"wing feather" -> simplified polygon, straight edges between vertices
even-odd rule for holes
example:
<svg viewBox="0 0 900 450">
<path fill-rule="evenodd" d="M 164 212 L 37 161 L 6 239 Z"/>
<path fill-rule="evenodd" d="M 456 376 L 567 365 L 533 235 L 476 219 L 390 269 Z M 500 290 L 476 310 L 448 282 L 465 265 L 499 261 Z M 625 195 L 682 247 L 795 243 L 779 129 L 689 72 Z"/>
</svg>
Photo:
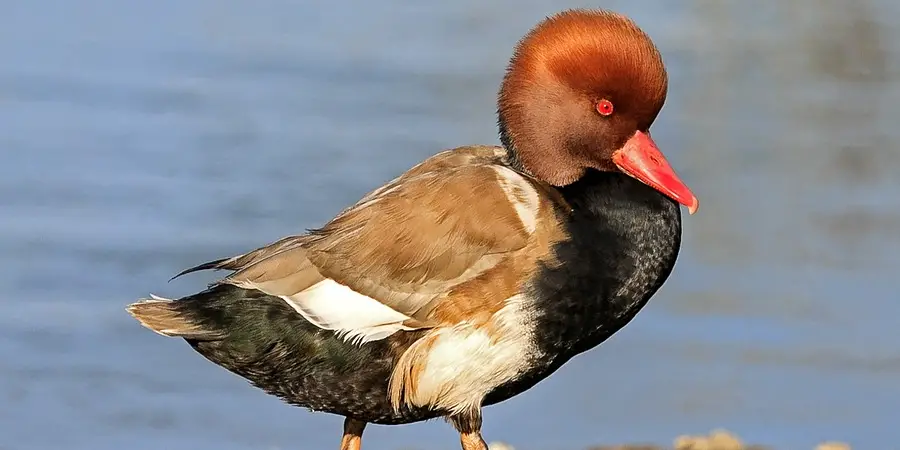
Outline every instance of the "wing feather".
<svg viewBox="0 0 900 450">
<path fill-rule="evenodd" d="M 324 329 L 332 330 L 355 342 L 382 339 L 398 331 L 442 325 L 433 312 L 452 300 L 454 290 L 509 265 L 502 263 L 526 247 L 534 230 L 534 223 L 523 221 L 523 214 L 536 214 L 538 191 L 532 187 L 530 204 L 517 203 L 509 188 L 528 189 L 530 179 L 506 169 L 498 170 L 502 153 L 493 147 L 466 147 L 439 154 L 370 194 L 323 226 L 302 235 L 290 236 L 248 253 L 199 265 L 178 275 L 209 269 L 234 271 L 220 282 L 256 289 L 282 298 L 310 322 Z M 504 291 L 492 298 L 482 292 L 483 308 L 499 309 L 511 293 Z M 475 315 L 482 305 L 475 304 L 455 309 Z M 523 211 L 523 205 L 536 211 Z"/>
</svg>

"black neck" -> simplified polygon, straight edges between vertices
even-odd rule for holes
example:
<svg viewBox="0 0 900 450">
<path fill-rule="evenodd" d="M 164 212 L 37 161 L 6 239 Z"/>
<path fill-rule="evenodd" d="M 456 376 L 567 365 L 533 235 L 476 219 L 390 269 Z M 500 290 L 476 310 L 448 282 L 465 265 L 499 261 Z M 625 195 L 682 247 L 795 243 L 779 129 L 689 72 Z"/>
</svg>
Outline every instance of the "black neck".
<svg viewBox="0 0 900 450">
<path fill-rule="evenodd" d="M 565 359 L 596 346 L 629 322 L 661 286 L 672 271 L 680 247 L 681 231 L 681 214 L 677 204 L 650 187 L 626 175 L 615 173 L 591 171 L 580 180 L 559 190 L 572 208 L 566 224 L 570 239 L 557 245 L 557 255 L 562 264 L 556 268 L 544 268 L 533 287 L 541 318 L 537 335 L 538 345 L 546 354 L 557 355 Z"/>
</svg>

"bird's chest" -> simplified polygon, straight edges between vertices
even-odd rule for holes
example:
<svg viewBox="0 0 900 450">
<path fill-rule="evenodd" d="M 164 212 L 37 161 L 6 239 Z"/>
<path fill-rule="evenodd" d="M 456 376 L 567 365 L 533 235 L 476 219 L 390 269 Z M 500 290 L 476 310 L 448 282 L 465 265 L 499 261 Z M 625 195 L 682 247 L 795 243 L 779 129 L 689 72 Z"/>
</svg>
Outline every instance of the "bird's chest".
<svg viewBox="0 0 900 450">
<path fill-rule="evenodd" d="M 600 344 L 631 321 L 663 284 L 670 273 L 675 260 L 675 250 L 660 250 L 658 245 L 641 243 L 631 246 L 602 246 L 572 242 L 559 250 L 574 262 L 565 264 L 560 267 L 546 270 L 534 283 L 535 304 L 538 308 L 534 324 L 536 345 L 547 358 L 546 364 L 553 364 L 558 358 L 565 360 Z"/>
<path fill-rule="evenodd" d="M 498 386 L 487 395 L 485 404 L 498 403 L 529 389 L 558 369 L 573 357 L 600 344 L 631 321 L 663 283 L 671 271 L 677 249 L 661 251 L 656 248 L 643 248 L 639 246 L 616 255 L 614 246 L 604 248 L 567 242 L 558 249 L 561 255 L 580 262 L 576 264 L 564 264 L 556 268 L 546 268 L 542 274 L 534 279 L 531 290 L 533 310 L 530 328 L 532 343 L 524 367 L 514 378 Z M 618 263 L 614 266 L 609 263 L 614 254 Z"/>
<path fill-rule="evenodd" d="M 600 344 L 631 321 L 663 284 L 673 269 L 680 245 L 681 227 L 680 213 L 676 204 L 643 184 L 623 176 L 598 174 L 561 191 L 573 208 L 566 220 L 567 239 L 558 242 L 552 250 L 557 264 L 544 265 L 531 280 L 527 289 L 533 309 L 531 316 L 535 353 L 528 370 L 492 396 L 513 395 L 520 389 L 526 389 L 554 371 L 571 358 Z"/>
</svg>

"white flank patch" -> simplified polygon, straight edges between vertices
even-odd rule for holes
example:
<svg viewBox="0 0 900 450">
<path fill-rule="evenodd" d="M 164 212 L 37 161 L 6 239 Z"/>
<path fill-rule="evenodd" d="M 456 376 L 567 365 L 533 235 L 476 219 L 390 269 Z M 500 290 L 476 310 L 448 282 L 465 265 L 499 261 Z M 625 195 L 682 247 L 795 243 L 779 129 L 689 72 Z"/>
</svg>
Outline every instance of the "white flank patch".
<svg viewBox="0 0 900 450">
<path fill-rule="evenodd" d="M 359 343 L 383 339 L 400 330 L 411 329 L 401 324 L 410 318 L 372 298 L 359 293 L 330 279 L 326 279 L 317 283 L 301 292 L 290 296 L 281 296 L 285 301 L 311 323 L 321 328 L 335 331 L 346 340 Z"/>
<path fill-rule="evenodd" d="M 496 387 L 515 378 L 521 371 L 532 354 L 531 326 L 522 308 L 523 296 L 517 295 L 507 300 L 507 305 L 495 314 L 490 323 L 494 331 L 493 336 L 488 334 L 486 330 L 466 324 L 461 324 L 451 328 L 438 329 L 433 331 L 438 337 L 428 353 L 425 364 L 416 381 L 416 388 L 406 400 L 410 403 L 421 406 L 429 405 L 447 409 L 453 414 L 469 411 L 480 408 L 485 396 Z"/>
<path fill-rule="evenodd" d="M 509 168 L 497 165 L 492 166 L 497 174 L 499 185 L 506 195 L 509 201 L 514 208 L 526 231 L 532 234 L 535 230 L 537 225 L 537 216 L 540 205 L 538 191 L 523 176 Z"/>
</svg>

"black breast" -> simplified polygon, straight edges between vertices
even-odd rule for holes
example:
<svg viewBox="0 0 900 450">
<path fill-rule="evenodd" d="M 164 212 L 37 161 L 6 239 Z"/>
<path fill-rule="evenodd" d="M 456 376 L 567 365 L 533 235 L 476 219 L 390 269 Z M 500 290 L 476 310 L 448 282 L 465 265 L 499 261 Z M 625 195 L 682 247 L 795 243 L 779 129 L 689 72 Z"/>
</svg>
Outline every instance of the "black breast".
<svg viewBox="0 0 900 450">
<path fill-rule="evenodd" d="M 524 391 L 548 376 L 575 355 L 597 346 L 630 322 L 666 280 L 673 268 L 680 248 L 681 232 L 681 216 L 678 204 L 640 182 L 622 174 L 591 172 L 579 181 L 559 190 L 573 210 L 567 214 L 566 227 L 571 239 L 557 244 L 556 251 L 560 264 L 555 267 L 544 267 L 532 281 L 529 294 L 536 300 L 537 331 L 535 336 L 538 353 L 529 370 L 519 379 L 498 388 L 488 396 L 487 404 L 499 402 Z"/>
</svg>

